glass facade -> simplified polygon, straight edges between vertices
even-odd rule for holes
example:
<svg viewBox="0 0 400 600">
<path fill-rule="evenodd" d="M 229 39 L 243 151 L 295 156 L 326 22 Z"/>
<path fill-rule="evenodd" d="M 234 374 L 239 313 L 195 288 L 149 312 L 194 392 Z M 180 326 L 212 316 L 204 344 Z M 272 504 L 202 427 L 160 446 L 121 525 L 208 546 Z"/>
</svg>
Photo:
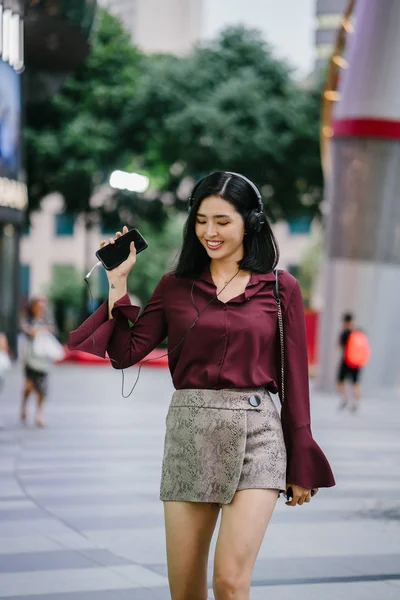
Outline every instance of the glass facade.
<svg viewBox="0 0 400 600">
<path fill-rule="evenodd" d="M 289 231 L 291 235 L 302 235 L 309 234 L 311 229 L 312 220 L 313 220 L 312 216 L 306 215 L 288 221 Z"/>
<path fill-rule="evenodd" d="M 31 279 L 31 270 L 30 265 L 25 264 L 21 264 L 20 271 L 20 292 L 22 304 L 26 304 L 29 298 Z"/>
<path fill-rule="evenodd" d="M 62 213 L 58 215 L 55 215 L 55 230 L 56 236 L 66 236 L 73 235 L 74 229 L 75 220 L 74 216 L 66 213 Z"/>
</svg>

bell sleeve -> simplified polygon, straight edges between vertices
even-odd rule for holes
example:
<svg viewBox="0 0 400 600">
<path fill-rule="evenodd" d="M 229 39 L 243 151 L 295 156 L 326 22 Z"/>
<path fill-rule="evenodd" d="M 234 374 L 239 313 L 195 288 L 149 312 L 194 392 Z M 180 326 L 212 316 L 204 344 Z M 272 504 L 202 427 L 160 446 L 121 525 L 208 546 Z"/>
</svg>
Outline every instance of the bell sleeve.
<svg viewBox="0 0 400 600">
<path fill-rule="evenodd" d="M 297 280 L 283 310 L 285 362 L 285 397 L 281 413 L 282 425 L 287 453 L 287 483 L 298 485 L 308 489 L 323 487 L 329 487 L 335 485 L 334 477 L 328 461 L 323 452 L 313 438 L 311 428 L 309 392 L 309 379 L 306 334 L 303 303 L 300 286 Z"/>
<path fill-rule="evenodd" d="M 155 289 L 151 298 L 140 316 L 140 308 L 131 304 L 128 294 L 119 299 L 114 305 L 111 319 L 108 318 L 108 301 L 104 302 L 80 327 L 69 333 L 68 348 L 72 350 L 79 350 L 102 357 L 107 353 L 114 368 L 123 369 L 138 363 L 163 341 L 167 335 L 167 324 L 164 307 L 164 276 Z"/>
</svg>

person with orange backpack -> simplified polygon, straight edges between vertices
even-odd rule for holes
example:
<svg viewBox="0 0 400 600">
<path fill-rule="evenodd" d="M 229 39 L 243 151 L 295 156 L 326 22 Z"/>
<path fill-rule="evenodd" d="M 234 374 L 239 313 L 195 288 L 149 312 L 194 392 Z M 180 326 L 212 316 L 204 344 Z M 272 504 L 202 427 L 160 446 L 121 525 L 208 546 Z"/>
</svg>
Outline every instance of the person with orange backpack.
<svg viewBox="0 0 400 600">
<path fill-rule="evenodd" d="M 339 347 L 342 352 L 342 356 L 339 368 L 337 380 L 337 388 L 342 400 L 339 405 L 340 410 L 344 409 L 348 404 L 349 400 L 346 393 L 345 380 L 350 380 L 352 385 L 353 402 L 350 407 L 353 413 L 358 409 L 361 395 L 360 378 L 362 369 L 367 363 L 370 357 L 370 349 L 367 335 L 362 330 L 353 328 L 353 314 L 347 313 L 343 317 L 343 329 L 339 338 Z"/>
</svg>

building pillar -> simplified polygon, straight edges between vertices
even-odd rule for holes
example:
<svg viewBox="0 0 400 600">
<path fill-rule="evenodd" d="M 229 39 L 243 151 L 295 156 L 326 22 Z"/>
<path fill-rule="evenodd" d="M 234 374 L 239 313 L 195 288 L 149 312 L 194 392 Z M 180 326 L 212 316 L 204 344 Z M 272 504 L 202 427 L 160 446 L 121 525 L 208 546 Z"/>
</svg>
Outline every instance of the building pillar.
<svg viewBox="0 0 400 600">
<path fill-rule="evenodd" d="M 323 275 L 325 299 L 320 330 L 318 387 L 327 391 L 334 389 L 338 356 L 337 342 L 343 312 L 353 312 L 357 325 L 366 331 L 370 339 L 373 355 L 365 370 L 363 380 L 364 394 L 395 390 L 400 383 L 400 119 L 400 80 L 398 76 L 400 60 L 400 2 L 396 0 L 370 0 L 366 2 L 356 2 L 354 14 L 354 33 L 349 33 L 346 49 L 346 61 L 348 68 L 343 69 L 340 76 L 331 127 L 324 127 L 332 136 L 330 143 L 330 163 L 326 178 L 326 203 L 328 207 L 326 258 Z"/>
</svg>

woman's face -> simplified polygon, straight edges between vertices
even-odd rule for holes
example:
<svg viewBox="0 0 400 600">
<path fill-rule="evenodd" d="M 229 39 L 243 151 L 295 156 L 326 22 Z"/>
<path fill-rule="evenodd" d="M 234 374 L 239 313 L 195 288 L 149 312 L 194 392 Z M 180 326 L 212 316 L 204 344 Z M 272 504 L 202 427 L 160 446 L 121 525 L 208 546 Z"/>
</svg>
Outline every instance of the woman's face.
<svg viewBox="0 0 400 600">
<path fill-rule="evenodd" d="M 35 317 L 42 317 L 46 313 L 47 307 L 47 301 L 41 298 L 36 300 L 33 306 L 33 310 L 32 311 Z"/>
<path fill-rule="evenodd" d="M 202 200 L 197 212 L 195 228 L 196 234 L 201 244 L 203 245 L 211 259 L 216 260 L 229 258 L 239 262 L 243 257 L 244 220 L 240 214 L 233 205 L 218 196 L 210 196 Z"/>
</svg>

